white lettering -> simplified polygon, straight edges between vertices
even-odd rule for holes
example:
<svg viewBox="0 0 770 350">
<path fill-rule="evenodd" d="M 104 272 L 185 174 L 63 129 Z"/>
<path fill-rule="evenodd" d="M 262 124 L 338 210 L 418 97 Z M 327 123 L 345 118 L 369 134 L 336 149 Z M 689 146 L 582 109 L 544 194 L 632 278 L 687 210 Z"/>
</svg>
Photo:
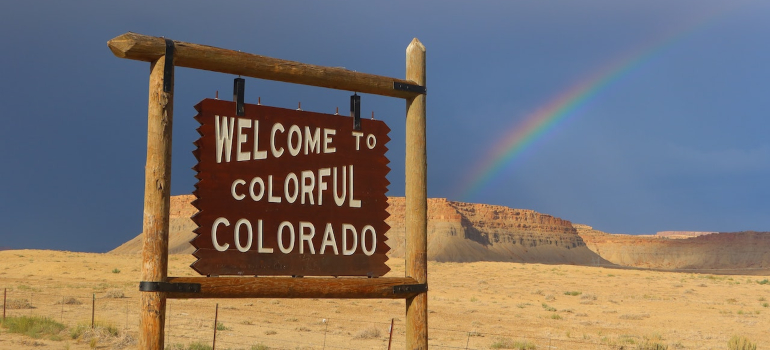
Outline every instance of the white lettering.
<svg viewBox="0 0 770 350">
<path fill-rule="evenodd" d="M 376 145 L 376 136 L 373 134 L 369 134 L 367 137 L 366 144 L 367 142 L 367 146 L 369 149 L 373 149 Z"/>
<path fill-rule="evenodd" d="M 324 176 L 328 176 L 332 173 L 330 168 L 322 168 L 318 170 L 318 206 L 322 205 L 323 191 L 328 189 L 328 185 L 324 180 Z"/>
<path fill-rule="evenodd" d="M 365 255 L 369 256 L 373 255 L 376 249 L 377 242 L 376 237 L 376 233 L 374 229 L 371 225 L 365 225 L 361 233 L 361 246 L 363 251 Z M 372 243 L 371 249 L 367 251 L 366 242 L 366 235 L 367 231 L 371 233 Z"/>
<path fill-rule="evenodd" d="M 304 253 L 304 246 L 303 242 L 307 242 L 310 254 L 315 254 L 315 250 L 312 241 L 311 241 L 315 234 L 315 229 L 313 224 L 309 222 L 300 221 L 299 224 L 300 245 L 299 249 L 299 253 L 302 254 Z M 309 229 L 309 233 L 305 235 L 305 229 Z"/>
<path fill-rule="evenodd" d="M 254 138 L 253 155 L 253 159 L 255 160 L 262 159 L 266 159 L 267 157 L 267 151 L 265 150 L 258 150 L 259 130 L 259 122 L 258 120 L 254 120 Z"/>
<path fill-rule="evenodd" d="M 332 136 L 336 134 L 336 130 L 332 129 L 326 129 L 325 127 L 324 132 L 324 143 L 323 148 L 324 148 L 323 152 L 326 153 L 332 153 L 336 152 L 336 148 L 334 147 L 330 147 L 331 142 L 333 141 L 331 136 Z"/>
<path fill-rule="evenodd" d="M 287 200 L 290 204 L 295 202 L 299 193 L 299 185 L 297 177 L 294 173 L 289 173 L 286 178 L 284 182 L 284 195 Z M 289 185 L 290 181 L 293 182 L 294 188 L 294 193 L 290 195 L 289 189 Z"/>
<path fill-rule="evenodd" d="M 327 246 L 331 246 L 333 249 L 335 255 L 338 255 L 338 249 L 336 245 L 336 241 L 331 223 L 327 223 L 326 226 L 322 245 L 320 250 L 320 254 L 324 254 L 325 250 Z"/>
<path fill-rule="evenodd" d="M 273 248 L 264 248 L 263 243 L 263 222 L 262 220 L 258 220 L 258 253 L 273 253 Z"/>
<path fill-rule="evenodd" d="M 284 221 L 279 225 L 277 234 L 279 249 L 282 253 L 286 254 L 290 253 L 293 249 L 295 240 L 294 233 L 294 228 L 291 223 L 287 222 L 288 221 Z M 283 231 L 284 227 L 289 227 L 290 238 L 289 247 L 285 247 L 283 243 Z"/>
<path fill-rule="evenodd" d="M 227 242 L 223 245 L 219 245 L 216 236 L 218 224 L 223 224 L 226 226 L 230 226 L 230 222 L 225 218 L 219 216 L 214 222 L 212 226 L 211 234 L 213 246 L 218 251 L 224 251 L 228 249 L 229 245 Z"/>
<path fill-rule="evenodd" d="M 238 136 L 236 157 L 237 161 L 248 161 L 251 157 L 251 153 L 247 151 L 242 153 L 242 144 L 246 142 L 248 136 L 242 132 L 244 128 L 251 128 L 252 122 L 250 119 L 238 118 L 238 128 L 237 126 L 238 131 L 237 138 Z"/>
<path fill-rule="evenodd" d="M 320 140 L 320 128 L 315 128 L 314 133 L 311 133 L 309 127 L 305 126 L 304 154 L 306 155 L 315 151 L 316 154 L 319 154 L 321 149 Z"/>
<path fill-rule="evenodd" d="M 280 197 L 273 196 L 273 176 L 269 174 L 268 179 L 268 202 L 273 203 L 278 203 L 282 202 Z"/>
<path fill-rule="evenodd" d="M 364 135 L 363 132 L 361 132 L 353 131 L 352 134 L 356 139 L 356 145 L 355 147 L 356 151 L 360 150 L 360 138 Z"/>
<path fill-rule="evenodd" d="M 341 185 L 338 186 L 338 167 L 333 167 L 333 192 L 335 203 L 339 206 L 343 206 L 346 196 L 346 175 L 347 171 L 343 168 L 344 169 L 340 172 L 342 178 Z M 342 188 L 342 194 L 338 196 L 338 188 Z"/>
<path fill-rule="evenodd" d="M 292 156 L 298 155 L 302 147 L 302 142 L 301 129 L 296 125 L 291 125 L 288 132 L 287 141 L 289 152 Z M 293 137 L 296 133 L 297 141 L 295 145 L 293 142 Z"/>
<path fill-rule="evenodd" d="M 354 208 L 360 208 L 361 206 L 361 200 L 353 198 L 354 190 L 354 185 L 353 181 L 354 177 L 354 170 L 353 165 L 350 165 L 349 169 L 350 173 L 349 180 L 349 194 L 350 192 L 349 201 L 349 207 Z"/>
<path fill-rule="evenodd" d="M 249 187 L 249 193 L 252 200 L 256 201 L 260 201 L 263 197 L 265 189 L 265 185 L 263 181 L 260 177 L 254 177 L 251 181 Z M 258 182 L 260 186 L 260 190 L 259 195 L 255 195 L 254 191 L 254 187 Z"/>
<path fill-rule="evenodd" d="M 277 131 L 280 131 L 282 134 L 285 130 L 282 124 L 278 123 L 275 123 L 272 128 L 271 133 L 271 138 L 270 143 L 271 147 L 271 151 L 274 157 L 276 158 L 280 157 L 283 153 L 284 151 L 283 147 L 276 148 L 275 141 L 275 135 Z"/>
<path fill-rule="evenodd" d="M 314 205 L 314 200 L 312 196 L 313 191 L 315 186 L 315 179 L 314 174 L 311 170 L 306 170 L 301 172 L 302 182 L 302 187 L 301 204 L 305 204 L 306 194 L 309 199 L 309 204 Z"/>
<path fill-rule="evenodd" d="M 343 255 L 351 255 L 355 252 L 357 245 L 357 240 L 358 238 L 356 230 L 354 226 L 350 224 L 342 224 L 342 241 Z M 352 231 L 353 243 L 351 249 L 348 249 L 347 244 L 348 231 Z"/>
<path fill-rule="evenodd" d="M 236 192 L 236 186 L 239 185 L 245 185 L 245 181 L 241 179 L 237 179 L 232 183 L 231 190 L 231 194 L 234 199 L 239 200 L 239 201 L 244 199 L 246 197 L 243 194 L 239 195 Z"/>
<path fill-rule="evenodd" d="M 252 227 L 250 223 L 247 219 L 241 219 L 236 222 L 235 226 L 234 235 L 234 241 L 237 249 L 241 252 L 247 252 L 250 248 L 252 244 L 253 234 Z M 240 245 L 240 226 L 245 225 L 247 229 L 247 242 L 245 246 Z"/>
<path fill-rule="evenodd" d="M 215 125 L 216 147 L 216 157 L 217 163 L 221 163 L 222 159 L 222 153 L 224 150 L 225 161 L 229 163 L 231 159 L 232 143 L 234 128 L 234 119 L 232 117 L 228 127 L 228 118 L 225 116 L 221 117 L 221 128 L 220 125 L 220 116 L 215 115 Z"/>
</svg>

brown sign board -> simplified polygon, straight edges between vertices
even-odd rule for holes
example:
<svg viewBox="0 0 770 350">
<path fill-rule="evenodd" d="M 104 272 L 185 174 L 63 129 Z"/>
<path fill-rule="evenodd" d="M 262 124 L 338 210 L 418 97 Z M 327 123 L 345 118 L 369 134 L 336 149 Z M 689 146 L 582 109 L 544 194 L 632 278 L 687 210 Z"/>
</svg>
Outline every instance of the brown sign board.
<svg viewBox="0 0 770 350">
<path fill-rule="evenodd" d="M 360 130 L 353 130 L 353 119 L 349 117 L 257 105 L 246 104 L 244 116 L 236 116 L 236 102 L 206 99 L 197 104 L 200 139 L 196 140 L 197 176 L 194 205 L 199 211 L 192 219 L 198 226 L 191 244 L 195 247 L 193 269 L 204 275 L 283 275 L 306 276 L 381 276 L 389 271 L 386 254 L 390 248 L 386 243 L 387 187 L 388 160 L 385 155 L 389 129 L 383 121 L 362 119 Z"/>
</svg>

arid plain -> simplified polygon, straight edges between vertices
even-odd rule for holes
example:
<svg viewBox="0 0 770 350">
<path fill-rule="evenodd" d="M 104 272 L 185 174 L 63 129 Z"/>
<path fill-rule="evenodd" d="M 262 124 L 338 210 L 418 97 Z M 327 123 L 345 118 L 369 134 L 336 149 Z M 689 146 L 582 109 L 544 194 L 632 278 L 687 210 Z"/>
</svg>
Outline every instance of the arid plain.
<svg viewBox="0 0 770 350">
<path fill-rule="evenodd" d="M 762 348 L 770 343 L 767 326 L 770 322 L 770 286 L 761 275 L 721 275 L 651 271 L 575 265 L 502 262 L 430 262 L 429 267 L 429 320 L 431 349 L 477 349 L 500 348 L 515 341 L 527 341 L 542 349 L 635 349 L 646 342 L 668 345 L 668 349 L 724 349 L 732 335 L 746 336 Z M 67 326 L 60 337 L 36 339 L 0 330 L 0 349 L 89 349 L 132 348 L 138 325 L 140 255 L 131 255 L 25 250 L 0 251 L 0 289 L 8 288 L 8 301 L 25 299 L 31 308 L 7 309 L 7 316 L 32 315 L 47 316 Z M 212 344 L 216 303 L 219 303 L 217 349 L 362 349 L 387 349 L 389 322 L 394 318 L 393 349 L 403 349 L 403 300 L 222 299 L 218 300 L 169 300 L 166 346 L 177 349 Z M 90 326 L 93 304 L 96 323 L 118 330 L 117 334 L 83 335 L 73 340 L 70 335 L 79 324 Z M 170 276 L 191 276 L 197 274 L 188 266 L 195 260 L 191 255 L 170 255 Z M 393 257 L 389 262 L 392 276 L 403 276 L 404 260 Z"/>
</svg>

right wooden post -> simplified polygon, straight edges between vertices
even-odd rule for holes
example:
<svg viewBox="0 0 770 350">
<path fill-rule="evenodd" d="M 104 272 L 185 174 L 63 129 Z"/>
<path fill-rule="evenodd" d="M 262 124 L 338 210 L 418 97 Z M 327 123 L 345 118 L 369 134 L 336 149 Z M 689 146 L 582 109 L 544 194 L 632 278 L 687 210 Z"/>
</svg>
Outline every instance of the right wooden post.
<svg viewBox="0 0 770 350">
<path fill-rule="evenodd" d="M 405 220 L 406 236 L 406 276 L 414 278 L 418 283 L 427 284 L 427 163 L 426 140 L 426 94 L 421 94 L 406 100 L 406 138 L 405 177 L 406 216 Z M 423 350 L 428 348 L 427 291 L 406 300 L 406 349 L 413 350 L 418 349 Z M 422 86 L 426 86 L 426 50 L 422 43 L 415 37 L 406 50 L 406 79 Z"/>
</svg>

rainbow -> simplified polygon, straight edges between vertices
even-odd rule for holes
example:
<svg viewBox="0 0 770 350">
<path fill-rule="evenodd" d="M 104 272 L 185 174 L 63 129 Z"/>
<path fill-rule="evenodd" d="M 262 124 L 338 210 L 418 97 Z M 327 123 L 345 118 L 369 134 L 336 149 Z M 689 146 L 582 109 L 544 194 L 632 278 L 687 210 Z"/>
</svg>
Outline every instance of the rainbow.
<svg viewBox="0 0 770 350">
<path fill-rule="evenodd" d="M 584 79 L 574 84 L 554 97 L 507 131 L 472 169 L 459 188 L 461 200 L 468 201 L 495 178 L 512 162 L 559 126 L 578 116 L 608 88 L 657 55 L 697 30 L 707 27 L 719 15 L 725 12 L 712 10 L 696 17 L 666 35 L 662 35 L 610 61 Z"/>
</svg>

